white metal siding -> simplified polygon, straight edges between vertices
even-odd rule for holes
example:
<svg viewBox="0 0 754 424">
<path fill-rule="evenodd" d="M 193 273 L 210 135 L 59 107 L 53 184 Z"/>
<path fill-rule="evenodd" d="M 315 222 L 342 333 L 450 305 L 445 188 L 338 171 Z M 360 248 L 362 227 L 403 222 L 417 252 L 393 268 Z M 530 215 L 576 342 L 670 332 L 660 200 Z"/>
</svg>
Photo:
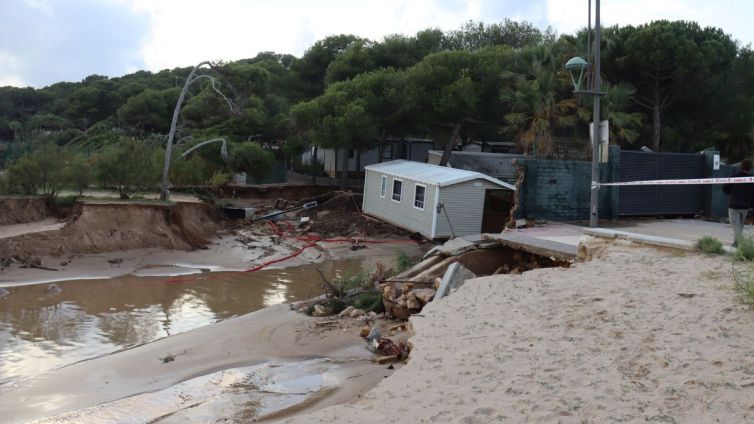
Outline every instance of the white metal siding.
<svg viewBox="0 0 754 424">
<path fill-rule="evenodd" d="M 485 189 L 499 189 L 500 187 L 484 180 L 479 179 L 440 188 L 439 200 L 444 206 L 444 210 L 438 214 L 435 235 L 438 238 L 453 236 L 447 221 L 449 217 L 456 236 L 460 236 L 481 233 L 483 214 Z"/>
<path fill-rule="evenodd" d="M 387 192 L 385 198 L 380 198 L 381 178 L 383 174 L 379 172 L 367 170 L 365 175 L 363 207 L 364 212 L 410 231 L 417 232 L 432 239 L 432 225 L 436 191 L 433 185 L 426 185 L 424 210 L 420 210 L 414 207 L 414 198 L 416 182 L 408 178 L 401 178 L 403 182 L 402 194 L 400 203 L 392 200 L 393 176 L 387 176 Z"/>
</svg>

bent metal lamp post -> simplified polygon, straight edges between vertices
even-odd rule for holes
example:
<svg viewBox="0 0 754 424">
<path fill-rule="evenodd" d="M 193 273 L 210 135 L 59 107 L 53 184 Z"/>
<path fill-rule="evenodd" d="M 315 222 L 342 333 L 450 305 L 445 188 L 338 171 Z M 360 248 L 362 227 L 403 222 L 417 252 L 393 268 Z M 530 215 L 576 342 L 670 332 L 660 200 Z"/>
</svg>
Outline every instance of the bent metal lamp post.
<svg viewBox="0 0 754 424">
<path fill-rule="evenodd" d="M 574 85 L 574 94 L 592 95 L 594 97 L 593 118 L 592 154 L 591 175 L 590 204 L 590 227 L 594 228 L 598 226 L 598 197 L 599 165 L 599 147 L 600 97 L 607 94 L 601 91 L 600 35 L 600 0 L 595 0 L 595 28 L 594 49 L 595 63 L 591 86 L 581 88 L 590 65 L 583 58 L 575 57 L 569 60 L 565 66 L 571 76 L 572 81 Z M 589 0 L 590 8 L 591 11 L 591 0 Z"/>
</svg>

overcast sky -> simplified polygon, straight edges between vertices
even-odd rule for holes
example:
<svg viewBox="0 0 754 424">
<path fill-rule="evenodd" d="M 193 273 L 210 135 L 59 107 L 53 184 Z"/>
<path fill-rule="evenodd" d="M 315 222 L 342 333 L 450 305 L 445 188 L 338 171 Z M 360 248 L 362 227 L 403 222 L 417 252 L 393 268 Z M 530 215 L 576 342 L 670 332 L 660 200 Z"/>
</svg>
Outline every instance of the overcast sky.
<svg viewBox="0 0 754 424">
<path fill-rule="evenodd" d="M 586 25 L 588 0 L 227 0 L 195 1 L 191 0 L 0 0 L 0 86 L 8 85 L 41 87 L 60 81 L 79 81 L 91 74 L 118 76 L 141 69 L 155 71 L 194 64 L 204 60 L 233 60 L 252 57 L 262 50 L 299 55 L 315 41 L 331 34 L 350 33 L 377 40 L 391 33 L 414 34 L 421 29 L 436 27 L 446 30 L 456 29 L 469 20 L 493 23 L 507 18 L 529 21 L 542 28 L 551 25 L 558 33 L 571 32 Z M 602 20 L 604 24 L 638 24 L 657 19 L 674 19 L 694 20 L 705 26 L 719 26 L 745 45 L 754 42 L 754 26 L 750 23 L 754 10 L 754 3 L 742 0 L 602 0 Z"/>
</svg>

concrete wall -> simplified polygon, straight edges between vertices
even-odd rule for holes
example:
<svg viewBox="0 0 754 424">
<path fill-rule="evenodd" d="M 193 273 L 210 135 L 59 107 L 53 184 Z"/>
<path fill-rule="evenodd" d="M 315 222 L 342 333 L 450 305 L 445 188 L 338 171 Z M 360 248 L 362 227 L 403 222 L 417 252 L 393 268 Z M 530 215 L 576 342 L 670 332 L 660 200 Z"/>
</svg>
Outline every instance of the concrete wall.
<svg viewBox="0 0 754 424">
<path fill-rule="evenodd" d="M 451 237 L 452 233 L 448 221 L 449 217 L 456 236 L 481 233 L 484 208 L 485 193 L 486 189 L 500 189 L 501 187 L 484 180 L 479 179 L 440 188 L 439 193 L 439 202 L 444 205 L 444 211 L 440 212 L 437 217 L 435 237 L 440 238 Z M 447 210 L 448 218 L 444 215 Z"/>
<path fill-rule="evenodd" d="M 364 184 L 363 211 L 368 214 L 410 231 L 419 233 L 428 238 L 432 238 L 432 229 L 435 212 L 436 198 L 436 186 L 427 184 L 425 191 L 425 202 L 423 211 L 414 206 L 416 182 L 407 178 L 402 178 L 402 195 L 399 202 L 392 199 L 392 192 L 394 177 L 387 175 L 385 198 L 381 197 L 381 187 L 382 173 L 368 170 L 365 175 Z"/>
</svg>

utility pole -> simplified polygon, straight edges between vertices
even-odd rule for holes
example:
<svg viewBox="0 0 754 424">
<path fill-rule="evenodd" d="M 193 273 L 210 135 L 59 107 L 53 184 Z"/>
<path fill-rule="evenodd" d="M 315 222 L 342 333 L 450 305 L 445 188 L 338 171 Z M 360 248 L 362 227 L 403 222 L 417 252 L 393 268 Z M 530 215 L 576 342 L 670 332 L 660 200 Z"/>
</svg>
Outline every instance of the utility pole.
<svg viewBox="0 0 754 424">
<path fill-rule="evenodd" d="M 592 159 L 590 205 L 590 227 L 595 229 L 598 225 L 598 206 L 599 198 L 598 193 L 599 173 L 600 119 L 600 95 L 594 95 L 592 142 Z M 595 92 L 599 93 L 601 89 L 601 78 L 600 19 L 600 0 L 595 0 L 595 25 L 594 54 L 595 60 L 593 77 L 594 85 L 591 89 Z"/>
</svg>

